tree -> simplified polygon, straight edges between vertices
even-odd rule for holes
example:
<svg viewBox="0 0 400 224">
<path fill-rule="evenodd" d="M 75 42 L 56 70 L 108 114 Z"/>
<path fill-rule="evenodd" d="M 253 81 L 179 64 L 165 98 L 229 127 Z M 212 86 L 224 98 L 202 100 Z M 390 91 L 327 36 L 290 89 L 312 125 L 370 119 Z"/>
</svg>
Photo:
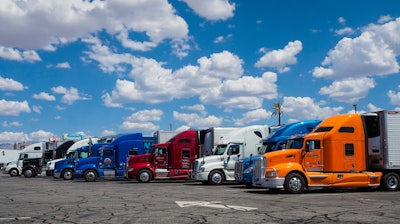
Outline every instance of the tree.
<svg viewBox="0 0 400 224">
<path fill-rule="evenodd" d="M 282 108 L 282 104 L 279 102 L 277 102 L 273 104 L 272 111 L 272 116 L 278 116 L 278 126 L 282 125 L 281 124 L 281 116 L 283 113 Z"/>
</svg>

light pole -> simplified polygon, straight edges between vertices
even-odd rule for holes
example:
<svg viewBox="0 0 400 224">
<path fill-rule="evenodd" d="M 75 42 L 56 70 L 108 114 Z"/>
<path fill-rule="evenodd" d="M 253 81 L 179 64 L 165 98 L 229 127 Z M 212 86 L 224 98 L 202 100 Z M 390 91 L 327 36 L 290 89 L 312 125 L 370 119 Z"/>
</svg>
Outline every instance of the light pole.
<svg viewBox="0 0 400 224">
<path fill-rule="evenodd" d="M 353 104 L 354 109 L 354 113 L 357 113 L 357 104 Z"/>
</svg>

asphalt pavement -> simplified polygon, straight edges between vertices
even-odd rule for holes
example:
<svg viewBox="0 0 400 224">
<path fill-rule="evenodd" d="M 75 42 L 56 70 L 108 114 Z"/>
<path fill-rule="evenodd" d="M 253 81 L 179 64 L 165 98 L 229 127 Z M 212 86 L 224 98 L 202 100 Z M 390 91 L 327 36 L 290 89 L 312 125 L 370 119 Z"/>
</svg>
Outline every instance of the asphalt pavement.
<svg viewBox="0 0 400 224">
<path fill-rule="evenodd" d="M 244 223 L 396 223 L 400 222 L 400 192 L 387 192 L 376 190 L 368 190 L 350 189 L 333 191 L 329 190 L 317 190 L 295 195 L 269 191 L 265 189 L 249 189 L 242 185 L 226 184 L 215 186 L 188 181 L 182 181 L 160 180 L 149 183 L 141 183 L 131 180 L 99 180 L 95 182 L 87 182 L 79 180 L 66 181 L 45 176 L 40 176 L 32 178 L 16 177 L 0 174 L 0 223 L 122 223 L 126 224 L 137 223 Z"/>
</svg>

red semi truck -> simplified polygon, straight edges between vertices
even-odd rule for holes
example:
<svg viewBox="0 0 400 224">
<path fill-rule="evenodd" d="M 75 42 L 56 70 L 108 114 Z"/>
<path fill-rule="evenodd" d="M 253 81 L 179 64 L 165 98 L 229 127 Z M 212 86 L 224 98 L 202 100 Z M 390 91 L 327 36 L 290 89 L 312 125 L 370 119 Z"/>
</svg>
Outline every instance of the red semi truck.
<svg viewBox="0 0 400 224">
<path fill-rule="evenodd" d="M 149 182 L 154 179 L 187 179 L 192 162 L 204 154 L 211 154 L 216 145 L 222 140 L 227 138 L 232 131 L 238 128 L 220 127 L 214 127 L 209 129 L 199 130 L 187 130 L 179 133 L 172 138 L 167 142 L 154 145 L 154 152 L 142 155 L 130 156 L 127 162 L 127 169 L 124 176 L 129 179 L 135 179 L 141 182 Z"/>
</svg>

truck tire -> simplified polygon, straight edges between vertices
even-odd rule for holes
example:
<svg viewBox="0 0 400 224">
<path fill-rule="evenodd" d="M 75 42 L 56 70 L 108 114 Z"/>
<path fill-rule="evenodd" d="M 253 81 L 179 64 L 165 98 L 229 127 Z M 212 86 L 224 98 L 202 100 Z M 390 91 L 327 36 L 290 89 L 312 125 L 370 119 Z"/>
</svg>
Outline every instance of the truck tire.
<svg viewBox="0 0 400 224">
<path fill-rule="evenodd" d="M 208 178 L 208 182 L 213 185 L 219 185 L 223 183 L 224 179 L 224 175 L 221 171 L 217 170 L 215 170 L 210 173 Z"/>
<path fill-rule="evenodd" d="M 74 178 L 74 171 L 71 169 L 67 169 L 61 172 L 63 173 L 61 175 L 64 180 L 73 180 Z"/>
<path fill-rule="evenodd" d="M 19 172 L 18 169 L 14 168 L 12 168 L 11 170 L 10 168 L 9 175 L 13 177 L 18 176 L 19 176 Z"/>
<path fill-rule="evenodd" d="M 305 187 L 305 183 L 304 179 L 302 175 L 298 173 L 291 173 L 285 178 L 284 187 L 284 188 L 287 193 L 294 194 L 299 194 L 303 192 Z"/>
<path fill-rule="evenodd" d="M 395 191 L 399 190 L 400 186 L 400 178 L 398 174 L 396 173 L 391 172 L 389 173 L 384 174 L 383 179 L 382 177 L 381 184 L 383 189 L 389 191 Z"/>
<path fill-rule="evenodd" d="M 36 176 L 36 173 L 34 169 L 32 168 L 28 168 L 24 170 L 23 173 L 24 177 L 26 178 L 30 178 Z"/>
<path fill-rule="evenodd" d="M 138 182 L 145 183 L 151 182 L 150 181 L 153 177 L 151 176 L 153 176 L 151 172 L 150 171 L 145 169 L 146 170 L 142 170 L 137 174 L 137 178 Z"/>
<path fill-rule="evenodd" d="M 93 182 L 97 180 L 98 175 L 96 171 L 94 170 L 87 170 L 84 174 L 84 178 L 86 182 Z"/>
</svg>

